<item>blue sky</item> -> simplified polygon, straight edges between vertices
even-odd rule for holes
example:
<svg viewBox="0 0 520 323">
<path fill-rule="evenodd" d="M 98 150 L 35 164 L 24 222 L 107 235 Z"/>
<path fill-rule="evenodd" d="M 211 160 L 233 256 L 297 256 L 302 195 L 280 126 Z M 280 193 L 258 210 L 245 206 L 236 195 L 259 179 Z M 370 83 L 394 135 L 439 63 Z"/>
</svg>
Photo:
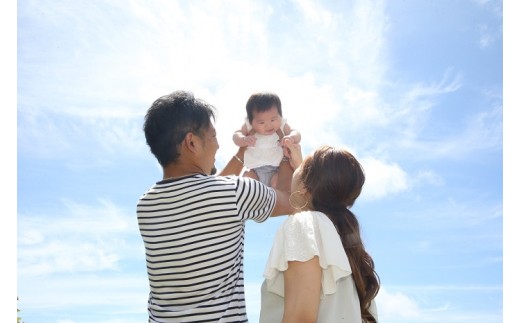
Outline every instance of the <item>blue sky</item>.
<svg viewBox="0 0 520 323">
<path fill-rule="evenodd" d="M 156 98 L 177 89 L 187 89 L 216 106 L 219 112 L 216 123 L 220 148 L 216 155 L 219 169 L 235 150 L 231 135 L 242 123 L 249 94 L 268 89 L 280 94 L 284 117 L 301 132 L 304 154 L 325 143 L 349 148 L 363 164 L 368 181 L 353 210 L 361 224 L 365 244 L 374 259 L 382 284 L 377 300 L 382 323 L 460 322 L 491 323 L 503 322 L 503 214 L 503 1 L 469 0 L 407 1 L 403 0 L 301 1 L 48 1 L 17 1 L 16 114 L 17 197 L 16 248 L 17 304 L 26 323 L 146 322 L 147 280 L 142 243 L 134 211 L 138 197 L 163 175 L 159 166 L 147 148 L 141 128 L 145 111 Z M 245 271 L 247 304 L 250 322 L 257 322 L 263 268 L 276 230 L 283 217 L 246 225 Z"/>
</svg>

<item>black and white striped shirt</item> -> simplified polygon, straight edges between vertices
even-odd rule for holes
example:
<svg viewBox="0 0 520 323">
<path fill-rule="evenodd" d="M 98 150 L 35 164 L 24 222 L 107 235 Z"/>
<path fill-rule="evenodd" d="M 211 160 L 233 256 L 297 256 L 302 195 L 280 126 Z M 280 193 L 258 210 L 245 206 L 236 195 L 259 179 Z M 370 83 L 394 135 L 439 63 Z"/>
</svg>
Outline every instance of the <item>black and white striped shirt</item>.
<svg viewBox="0 0 520 323">
<path fill-rule="evenodd" d="M 248 178 L 233 176 L 226 177 L 197 174 L 189 176 L 158 182 L 140 198 L 137 207 L 137 215 L 140 232 L 145 245 L 150 291 L 148 307 L 150 322 L 247 322 L 244 291 L 243 266 L 244 238 L 245 220 L 250 219 L 260 223 L 269 217 L 274 207 L 276 198 L 275 191 L 259 182 Z"/>
</svg>

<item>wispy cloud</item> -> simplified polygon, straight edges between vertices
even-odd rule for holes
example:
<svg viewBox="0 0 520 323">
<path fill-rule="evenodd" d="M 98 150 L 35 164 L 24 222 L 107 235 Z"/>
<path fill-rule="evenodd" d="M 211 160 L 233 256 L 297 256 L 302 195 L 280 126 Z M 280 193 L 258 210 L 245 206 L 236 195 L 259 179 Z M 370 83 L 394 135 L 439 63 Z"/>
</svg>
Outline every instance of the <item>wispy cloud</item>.
<svg viewBox="0 0 520 323">
<path fill-rule="evenodd" d="M 449 303 L 449 301 L 440 299 L 437 301 L 429 303 L 426 299 L 425 295 L 431 293 L 435 294 L 440 291 L 449 291 L 453 292 L 464 291 L 488 291 L 492 295 L 502 292 L 500 286 L 414 286 L 386 287 L 382 286 L 376 300 L 378 306 L 379 316 L 380 320 L 391 323 L 406 322 L 447 322 L 451 323 L 462 322 L 477 322 L 481 323 L 490 322 L 497 322 L 501 320 L 502 314 L 498 311 L 494 313 L 483 310 L 479 311 L 471 310 L 467 310 Z M 395 292 L 392 290 L 400 290 L 400 292 Z"/>
<path fill-rule="evenodd" d="M 110 271 L 118 271 L 121 266 L 120 261 L 138 252 L 145 254 L 137 240 L 126 240 L 127 236 L 138 235 L 136 220 L 115 205 L 108 201 L 99 201 L 98 205 L 84 205 L 69 201 L 64 201 L 63 209 L 54 214 L 28 215 L 19 214 L 18 227 L 18 272 L 21 278 L 44 276 L 59 273 Z M 134 241 L 132 245 L 129 241 Z"/>
</svg>

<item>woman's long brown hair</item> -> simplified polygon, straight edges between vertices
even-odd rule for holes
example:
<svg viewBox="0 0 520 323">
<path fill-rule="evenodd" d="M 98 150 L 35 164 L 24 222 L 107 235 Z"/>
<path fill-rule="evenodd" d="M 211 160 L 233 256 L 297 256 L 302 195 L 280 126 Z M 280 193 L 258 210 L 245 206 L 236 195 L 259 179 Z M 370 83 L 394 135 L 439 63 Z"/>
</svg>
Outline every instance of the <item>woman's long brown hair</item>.
<svg viewBox="0 0 520 323">
<path fill-rule="evenodd" d="M 377 322 L 369 310 L 371 303 L 379 291 L 380 281 L 375 269 L 373 259 L 365 250 L 361 237 L 359 224 L 357 218 L 349 209 L 360 194 L 365 180 L 364 172 L 360 164 L 353 155 L 346 150 L 327 146 L 323 146 L 316 150 L 313 155 L 305 159 L 301 166 L 301 182 L 303 189 L 311 195 L 311 209 L 322 212 L 328 216 L 335 226 L 338 232 L 352 269 L 353 277 L 358 294 L 363 322 Z"/>
</svg>

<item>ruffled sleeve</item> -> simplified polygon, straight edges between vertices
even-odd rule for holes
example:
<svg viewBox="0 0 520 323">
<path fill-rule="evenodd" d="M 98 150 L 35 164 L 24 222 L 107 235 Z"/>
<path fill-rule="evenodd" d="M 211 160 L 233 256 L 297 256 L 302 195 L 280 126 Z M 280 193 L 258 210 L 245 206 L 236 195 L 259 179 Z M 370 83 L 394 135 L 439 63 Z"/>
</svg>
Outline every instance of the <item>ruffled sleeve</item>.
<svg viewBox="0 0 520 323">
<path fill-rule="evenodd" d="M 268 259 L 264 273 L 267 285 L 267 290 L 283 297 L 284 293 L 283 273 L 288 267 L 288 261 L 307 261 L 317 255 L 322 269 L 322 291 L 324 295 L 334 294 L 336 290 L 336 283 L 340 278 L 350 276 L 351 268 L 337 232 L 333 224 L 325 214 L 315 211 L 306 211 L 289 216 L 278 230 Z"/>
</svg>

